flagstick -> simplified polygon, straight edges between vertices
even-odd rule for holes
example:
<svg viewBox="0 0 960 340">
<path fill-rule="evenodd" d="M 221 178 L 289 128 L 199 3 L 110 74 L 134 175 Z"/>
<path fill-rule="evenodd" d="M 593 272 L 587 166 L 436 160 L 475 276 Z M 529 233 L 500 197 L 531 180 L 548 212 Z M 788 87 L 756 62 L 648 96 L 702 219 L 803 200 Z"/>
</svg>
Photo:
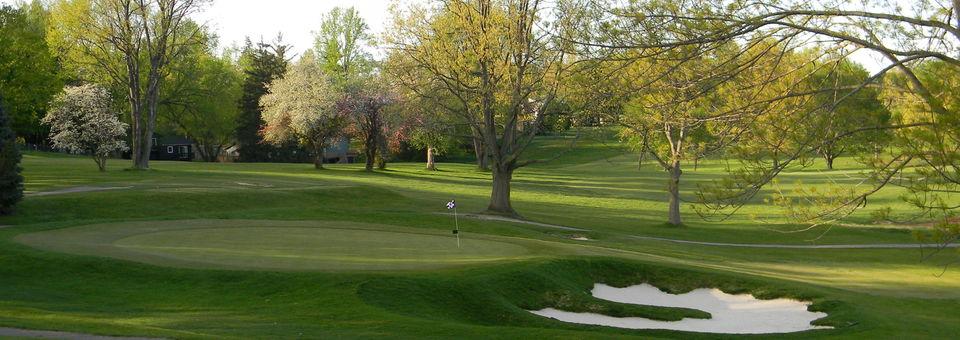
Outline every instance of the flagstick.
<svg viewBox="0 0 960 340">
<path fill-rule="evenodd" d="M 458 221 L 458 216 L 456 206 L 454 206 L 455 220 L 455 224 L 457 232 L 456 234 L 457 240 L 458 250 L 461 246 L 460 241 L 460 237 Z"/>
</svg>

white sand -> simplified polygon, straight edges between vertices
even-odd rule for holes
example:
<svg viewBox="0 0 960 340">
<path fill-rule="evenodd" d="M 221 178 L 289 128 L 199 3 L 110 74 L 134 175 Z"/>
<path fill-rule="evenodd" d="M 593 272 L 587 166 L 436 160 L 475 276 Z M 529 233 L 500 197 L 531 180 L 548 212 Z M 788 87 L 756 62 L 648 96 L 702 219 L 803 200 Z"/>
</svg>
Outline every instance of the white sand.
<svg viewBox="0 0 960 340">
<path fill-rule="evenodd" d="M 623 288 L 618 288 L 596 283 L 592 292 L 595 297 L 615 302 L 672 307 L 682 307 L 702 310 L 712 314 L 712 319 L 694 319 L 686 318 L 680 321 L 660 321 L 637 317 L 618 318 L 594 313 L 577 313 L 561 311 L 551 308 L 531 312 L 535 314 L 567 322 L 635 329 L 662 329 L 697 332 L 739 334 L 783 333 L 828 328 L 820 326 L 812 326 L 810 322 L 828 315 L 826 313 L 806 311 L 810 303 L 787 299 L 760 300 L 748 294 L 736 295 L 727 294 L 717 289 L 697 289 L 684 294 L 676 295 L 666 293 L 651 285 L 644 284 Z"/>
</svg>

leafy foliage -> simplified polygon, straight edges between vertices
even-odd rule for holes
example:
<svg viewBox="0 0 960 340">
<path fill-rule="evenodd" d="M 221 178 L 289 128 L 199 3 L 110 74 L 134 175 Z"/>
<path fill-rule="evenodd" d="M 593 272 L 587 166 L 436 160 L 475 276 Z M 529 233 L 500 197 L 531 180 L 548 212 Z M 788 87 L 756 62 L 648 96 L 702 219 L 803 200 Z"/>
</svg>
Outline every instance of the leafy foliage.
<svg viewBox="0 0 960 340">
<path fill-rule="evenodd" d="M 342 135 L 347 121 L 345 113 L 334 106 L 337 93 L 327 75 L 311 54 L 306 54 L 286 72 L 283 78 L 275 81 L 268 88 L 268 93 L 261 98 L 261 104 L 264 108 L 263 117 L 265 124 L 262 133 L 265 140 L 275 144 L 281 144 L 287 141 L 294 140 L 309 148 L 313 153 L 315 166 L 319 169 L 323 167 L 325 145 L 334 138 Z"/>
<path fill-rule="evenodd" d="M 202 159 L 209 162 L 217 161 L 222 150 L 230 146 L 233 142 L 240 109 L 237 104 L 241 97 L 241 86 L 242 74 L 230 51 L 218 56 L 213 50 L 215 46 L 199 46 L 196 50 L 174 64 L 169 89 L 165 95 L 160 117 L 163 126 L 196 142 L 198 152 Z"/>
<path fill-rule="evenodd" d="M 314 50 L 323 69 L 332 79 L 335 84 L 342 86 L 359 75 L 369 73 L 373 65 L 372 56 L 363 49 L 372 43 L 373 38 L 368 32 L 368 26 L 355 8 L 348 8 L 336 7 L 322 17 L 320 31 L 314 32 L 315 38 Z"/>
<path fill-rule="evenodd" d="M 50 110 L 41 122 L 51 127 L 50 138 L 53 147 L 73 153 L 86 153 L 92 155 L 100 170 L 105 172 L 107 159 L 116 152 L 127 151 L 127 146 L 124 140 L 128 125 L 119 121 L 118 116 L 111 108 L 111 96 L 107 90 L 96 85 L 86 84 L 87 85 L 65 87 L 61 94 L 57 95 L 50 104 Z"/>
<path fill-rule="evenodd" d="M 46 40 L 46 30 L 47 12 L 37 0 L 29 4 L 15 8 L 4 5 L 0 7 L 0 94 L 4 99 L 7 106 L 7 114 L 12 128 L 18 135 L 32 140 L 45 137 L 41 130 L 39 119 L 45 111 L 47 102 L 63 86 L 58 73 L 60 68 L 56 60 L 50 52 Z"/>
<path fill-rule="evenodd" d="M 926 241 L 932 241 L 941 246 L 960 240 L 960 222 L 957 218 L 960 207 L 960 141 L 960 95 L 957 91 L 960 86 L 960 68 L 941 61 L 929 61 L 915 67 L 914 73 L 926 88 L 929 97 L 925 98 L 914 91 L 904 91 L 911 87 L 909 75 L 904 73 L 890 73 L 886 79 L 883 96 L 889 102 L 895 119 L 899 124 L 930 123 L 916 128 L 895 130 L 892 144 L 898 148 L 894 156 L 878 160 L 874 167 L 882 169 L 882 162 L 893 162 L 898 159 L 908 159 L 907 164 L 915 165 L 912 171 L 902 171 L 894 185 L 905 187 L 909 192 L 902 198 L 918 209 L 913 218 L 923 217 L 933 219 L 935 228 L 920 239 Z M 939 106 L 949 114 L 937 113 L 932 106 Z M 881 214 L 884 219 L 896 218 L 885 214 Z"/>
<path fill-rule="evenodd" d="M 273 43 L 266 43 L 262 42 L 255 44 L 248 40 L 240 55 L 240 64 L 243 70 L 242 93 L 239 100 L 239 111 L 235 133 L 237 142 L 240 147 L 240 161 L 247 162 L 286 161 L 278 155 L 278 150 L 264 141 L 260 132 L 264 125 L 260 103 L 261 98 L 268 92 L 267 86 L 277 79 L 281 78 L 288 68 L 287 53 L 290 47 L 279 40 Z"/>
<path fill-rule="evenodd" d="M 811 119 L 810 133 L 819 134 L 824 142 L 818 146 L 817 152 L 826 162 L 828 169 L 833 169 L 834 160 L 841 155 L 846 154 L 860 155 L 868 152 L 879 153 L 887 144 L 890 138 L 890 130 L 873 130 L 856 133 L 849 132 L 865 127 L 882 127 L 890 124 L 890 112 L 884 107 L 879 98 L 880 91 L 877 86 L 869 86 L 851 93 L 850 88 L 855 88 L 865 83 L 873 85 L 866 70 L 860 65 L 846 58 L 837 58 L 836 67 L 820 69 L 811 78 L 813 88 L 823 89 L 813 100 L 815 119 Z"/>
<path fill-rule="evenodd" d="M 52 5 L 50 39 L 60 58 L 73 66 L 71 70 L 84 80 L 107 84 L 122 90 L 126 97 L 130 115 L 133 167 L 139 169 L 148 169 L 164 84 L 168 81 L 171 65 L 189 53 L 192 47 L 205 43 L 201 26 L 191 20 L 190 16 L 202 8 L 210 0 L 154 0 L 144 1 L 122 0 L 59 0 Z"/>
<path fill-rule="evenodd" d="M 517 215 L 510 203 L 510 181 L 515 170 L 538 161 L 521 159 L 525 149 L 529 146 L 545 118 L 544 109 L 557 99 L 560 85 L 565 75 L 564 53 L 547 27 L 552 27 L 548 5 L 534 0 L 460 0 L 439 2 L 434 6 L 413 6 L 407 10 L 395 13 L 393 26 L 386 39 L 393 53 L 406 54 L 405 62 L 396 64 L 406 69 L 393 73 L 403 75 L 402 83 L 422 97 L 434 99 L 437 93 L 447 94 L 439 98 L 452 98 L 452 103 L 436 100 L 445 114 L 456 116 L 467 124 L 484 152 L 477 156 L 489 156 L 493 179 L 489 212 L 507 215 Z"/>
<path fill-rule="evenodd" d="M 591 18 L 601 18 L 590 27 L 599 27 L 600 39 L 585 33 L 580 48 L 606 57 L 612 51 L 635 50 L 633 60 L 669 60 L 671 50 L 690 49 L 706 55 L 729 45 L 736 47 L 719 66 L 734 65 L 732 75 L 760 70 L 749 50 L 758 46 L 752 42 L 777 41 L 776 47 L 762 50 L 782 67 L 798 66 L 782 81 L 760 73 L 756 79 L 769 79 L 756 86 L 767 86 L 773 80 L 789 85 L 772 87 L 768 91 L 777 95 L 744 99 L 742 107 L 771 108 L 784 113 L 755 120 L 748 136 L 737 143 L 736 154 L 744 165 L 713 185 L 700 187 L 699 198 L 711 212 L 730 215 L 751 200 L 788 167 L 809 167 L 810 157 L 818 152 L 834 155 L 848 142 L 856 142 L 858 134 L 867 139 L 889 139 L 886 150 L 861 159 L 873 168 L 860 177 L 864 186 L 842 190 L 802 191 L 801 195 L 813 206 L 826 206 L 825 202 L 834 202 L 834 207 L 812 214 L 790 214 L 809 218 L 798 222 L 819 224 L 840 219 L 865 206 L 869 197 L 898 177 L 910 177 L 914 171 L 924 184 L 910 186 L 923 199 L 955 194 L 958 151 L 954 146 L 957 115 L 938 87 L 940 82 L 960 67 L 954 51 L 960 40 L 956 19 L 960 14 L 958 1 L 916 0 L 909 7 L 885 1 L 715 2 L 694 0 L 674 2 L 637 0 L 624 2 L 596 2 L 589 5 Z M 876 85 L 881 78 L 888 82 L 894 78 L 900 78 L 897 91 L 920 108 L 910 119 L 887 119 L 871 97 L 876 97 Z M 881 56 L 886 65 L 868 78 L 842 61 L 847 55 L 864 50 Z M 924 76 L 926 64 L 943 64 L 935 79 Z M 924 207 L 960 208 L 950 204 L 922 203 Z M 890 138 L 890 131 L 910 137 Z M 868 117 L 853 108 L 873 111 Z M 654 78 L 663 77 L 664 71 L 648 75 Z M 778 204 L 792 201 L 773 199 Z"/>
<path fill-rule="evenodd" d="M 365 158 L 365 170 L 372 171 L 375 164 L 380 169 L 385 169 L 388 151 L 388 139 L 392 131 L 389 116 L 392 112 L 385 109 L 396 99 L 384 85 L 379 83 L 375 78 L 366 82 L 348 87 L 338 100 L 336 106 L 343 116 L 349 117 L 351 134 L 361 140 L 362 148 Z"/>
<path fill-rule="evenodd" d="M 23 198 L 24 180 L 21 174 L 21 155 L 17 145 L 15 135 L 10 127 L 10 121 L 4 108 L 3 98 L 0 96 L 0 215 L 6 215 L 12 213 L 15 205 Z"/>
</svg>

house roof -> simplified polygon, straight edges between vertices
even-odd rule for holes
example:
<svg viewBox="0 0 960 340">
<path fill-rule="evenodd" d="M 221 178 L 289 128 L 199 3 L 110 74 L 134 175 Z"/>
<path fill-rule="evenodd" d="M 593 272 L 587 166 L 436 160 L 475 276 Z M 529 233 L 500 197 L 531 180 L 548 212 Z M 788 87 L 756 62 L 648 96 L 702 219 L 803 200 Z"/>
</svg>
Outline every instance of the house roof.
<svg viewBox="0 0 960 340">
<path fill-rule="evenodd" d="M 192 145 L 193 141 L 181 136 L 165 136 L 161 137 L 157 137 L 157 145 Z"/>
</svg>

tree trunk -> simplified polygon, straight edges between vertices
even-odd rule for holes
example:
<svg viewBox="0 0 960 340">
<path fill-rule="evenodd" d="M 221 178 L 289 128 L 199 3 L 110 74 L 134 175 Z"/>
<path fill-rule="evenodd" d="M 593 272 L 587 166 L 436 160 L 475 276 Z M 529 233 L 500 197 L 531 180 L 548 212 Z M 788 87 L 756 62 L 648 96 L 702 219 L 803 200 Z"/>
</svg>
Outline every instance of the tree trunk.
<svg viewBox="0 0 960 340">
<path fill-rule="evenodd" d="M 145 135 L 146 127 L 143 120 L 143 109 L 138 100 L 131 100 L 131 105 L 136 106 L 133 110 L 131 117 L 132 123 L 131 127 L 132 143 L 131 157 L 133 161 L 133 169 L 144 170 L 149 168 L 149 160 L 151 152 L 152 142 L 152 134 L 149 136 Z"/>
<path fill-rule="evenodd" d="M 377 159 L 377 168 L 380 170 L 386 170 L 387 166 L 387 162 L 390 156 L 388 147 L 386 143 L 386 139 L 381 135 L 379 136 L 377 141 L 378 143 L 378 153 L 379 157 Z"/>
<path fill-rule="evenodd" d="M 365 171 L 373 171 L 375 161 L 377 157 L 376 148 L 368 145 L 364 150 L 365 160 Z"/>
<path fill-rule="evenodd" d="M 668 223 L 674 226 L 678 226 L 682 224 L 680 212 L 680 203 L 679 190 L 680 178 L 682 173 L 680 160 L 675 160 L 669 170 L 670 178 L 668 183 L 669 201 L 669 212 Z"/>
<path fill-rule="evenodd" d="M 139 152 L 134 152 L 134 168 L 140 170 L 145 170 L 149 169 L 149 162 L 153 145 L 153 124 L 149 123 L 150 118 L 148 116 L 148 122 L 141 122 L 139 131 L 132 131 L 139 136 L 140 146 Z"/>
<path fill-rule="evenodd" d="M 139 146 L 138 150 L 134 154 L 134 168 L 140 170 L 145 170 L 149 169 L 149 159 L 151 154 L 152 142 L 152 136 L 147 136 L 144 132 L 142 126 L 142 122 L 140 131 L 134 131 L 139 137 Z"/>
<path fill-rule="evenodd" d="M 140 158 L 142 154 L 141 150 L 142 146 L 141 136 L 139 132 L 140 129 L 139 124 L 139 116 L 136 112 L 136 109 L 133 109 L 131 115 L 131 150 L 130 148 L 131 154 L 132 165 L 134 169 L 139 169 Z"/>
<path fill-rule="evenodd" d="M 212 145 L 207 151 L 209 159 L 206 161 L 211 162 L 219 162 L 219 155 L 220 155 L 223 148 L 223 144 L 216 144 L 218 145 L 214 147 Z"/>
<path fill-rule="evenodd" d="M 94 156 L 94 159 L 97 164 L 98 168 L 100 172 L 106 172 L 106 165 L 107 157 L 105 156 Z"/>
<path fill-rule="evenodd" d="M 141 131 L 137 132 L 142 135 L 141 139 L 143 147 L 141 151 L 141 155 L 135 167 L 142 170 L 149 169 L 149 162 L 153 145 L 153 138 L 156 122 L 156 114 L 158 102 L 158 85 L 154 84 L 160 80 L 150 79 L 147 93 L 146 121 L 141 123 Z M 145 113 L 141 111 L 141 117 Z"/>
<path fill-rule="evenodd" d="M 131 128 L 131 156 L 133 168 L 143 170 L 148 165 L 143 159 L 145 144 L 143 130 L 143 104 L 141 96 L 140 70 L 140 66 L 137 58 L 133 57 L 130 53 L 126 53 L 124 57 L 126 68 L 127 92 L 128 102 L 130 106 Z M 146 154 L 149 159 L 149 149 Z"/>
<path fill-rule="evenodd" d="M 194 139 L 196 142 L 195 146 L 195 151 L 202 161 L 211 163 L 218 161 L 218 156 L 221 150 L 221 146 L 206 142 L 207 139 L 195 138 Z"/>
<path fill-rule="evenodd" d="M 473 142 L 478 169 L 486 171 L 486 170 L 490 170 L 487 154 L 481 139 L 477 137 L 474 137 Z"/>
<path fill-rule="evenodd" d="M 378 153 L 378 155 L 376 158 L 377 161 L 376 164 L 378 170 L 386 170 L 387 166 L 387 163 L 386 156 L 382 154 Z"/>
<path fill-rule="evenodd" d="M 325 161 L 325 152 L 323 142 L 319 143 L 315 143 L 315 156 L 314 161 L 315 169 L 321 170 L 325 168 L 323 165 Z"/>
<path fill-rule="evenodd" d="M 513 169 L 507 170 L 502 170 L 498 167 L 493 168 L 493 185 L 490 202 L 487 211 L 498 215 L 515 216 L 517 215 L 511 205 L 511 198 L 510 200 L 511 191 L 510 187 L 513 173 Z"/>
<path fill-rule="evenodd" d="M 834 170 L 834 160 L 840 156 L 843 152 L 843 148 L 838 148 L 834 149 L 835 145 L 828 145 L 819 149 L 819 152 L 826 162 L 827 170 Z"/>
<path fill-rule="evenodd" d="M 427 148 L 427 162 L 426 169 L 430 171 L 436 171 L 435 158 L 435 150 L 433 147 L 429 146 Z"/>
</svg>

